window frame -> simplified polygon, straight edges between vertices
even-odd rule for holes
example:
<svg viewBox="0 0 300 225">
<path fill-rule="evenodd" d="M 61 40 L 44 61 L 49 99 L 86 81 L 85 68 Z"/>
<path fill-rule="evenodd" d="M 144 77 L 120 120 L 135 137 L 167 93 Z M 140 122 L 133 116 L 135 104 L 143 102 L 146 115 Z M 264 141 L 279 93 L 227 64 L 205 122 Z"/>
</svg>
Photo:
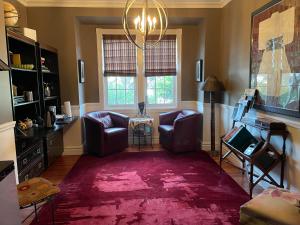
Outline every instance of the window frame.
<svg viewBox="0 0 300 225">
<path fill-rule="evenodd" d="M 103 43 L 103 35 L 123 35 L 124 31 L 121 29 L 108 29 L 96 28 L 97 51 L 98 61 L 98 69 L 99 91 L 99 103 L 102 109 L 107 110 L 136 110 L 138 102 L 146 101 L 147 91 L 147 77 L 144 76 L 144 55 L 141 49 L 136 48 L 136 61 L 137 74 L 135 77 L 135 100 L 134 104 L 126 105 L 108 105 L 107 84 L 106 77 L 103 76 L 104 72 Z M 166 35 L 176 35 L 176 64 L 177 74 L 175 78 L 174 93 L 175 93 L 174 100 L 174 104 L 147 104 L 148 109 L 174 109 L 178 107 L 181 100 L 181 65 L 182 43 L 182 29 L 170 29 L 166 31 Z M 130 31 L 136 36 L 136 41 L 141 43 L 142 37 L 135 30 Z M 154 32 L 153 35 L 158 34 Z"/>
</svg>

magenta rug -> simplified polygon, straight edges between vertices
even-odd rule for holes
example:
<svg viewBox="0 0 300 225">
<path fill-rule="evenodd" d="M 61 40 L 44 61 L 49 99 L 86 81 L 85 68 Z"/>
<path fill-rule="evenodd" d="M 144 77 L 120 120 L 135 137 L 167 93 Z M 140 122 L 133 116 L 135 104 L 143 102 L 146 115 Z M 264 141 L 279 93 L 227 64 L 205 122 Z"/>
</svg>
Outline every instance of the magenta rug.
<svg viewBox="0 0 300 225">
<path fill-rule="evenodd" d="M 56 199 L 56 224 L 73 225 L 177 225 L 228 225 L 239 224 L 239 207 L 250 199 L 248 194 L 228 175 L 224 172 L 220 174 L 218 166 L 205 152 L 174 155 L 167 152 L 141 152 L 139 153 L 123 153 L 103 158 L 84 156 L 80 159 L 60 186 L 62 191 Z M 51 224 L 50 208 L 44 207 L 40 213 L 41 225 Z"/>
</svg>

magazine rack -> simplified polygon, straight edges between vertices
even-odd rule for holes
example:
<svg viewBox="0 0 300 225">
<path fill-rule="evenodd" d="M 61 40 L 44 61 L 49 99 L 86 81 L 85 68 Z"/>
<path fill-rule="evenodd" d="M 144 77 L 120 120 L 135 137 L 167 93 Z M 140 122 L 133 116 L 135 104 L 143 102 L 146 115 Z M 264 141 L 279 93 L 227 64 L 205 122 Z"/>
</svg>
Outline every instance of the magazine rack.
<svg viewBox="0 0 300 225">
<path fill-rule="evenodd" d="M 286 159 L 286 140 L 289 133 L 288 132 L 284 123 L 271 121 L 265 118 L 261 119 L 249 119 L 245 118 L 240 121 L 234 120 L 232 128 L 236 127 L 237 121 L 247 128 L 247 127 L 251 127 L 257 129 L 260 133 L 260 137 L 264 144 L 256 151 L 252 155 L 247 155 L 238 149 L 234 147 L 224 140 L 225 135 L 221 137 L 220 142 L 220 171 L 222 171 L 222 161 L 226 159 L 230 155 L 233 153 L 242 163 L 242 171 L 247 173 L 249 180 L 249 188 L 250 196 L 252 199 L 253 188 L 261 181 L 265 181 L 275 186 L 283 188 L 285 159 Z M 283 139 L 283 143 L 281 151 L 276 150 L 270 143 L 270 141 L 272 136 L 279 136 Z M 280 163 L 280 182 L 278 183 L 270 174 L 271 171 Z M 222 146 L 223 144 L 227 147 L 229 151 L 223 155 L 222 150 Z M 263 173 L 260 175 L 254 173 L 254 166 L 260 170 Z M 245 164 L 247 161 L 249 163 L 250 171 Z M 256 180 L 253 180 L 255 176 Z"/>
</svg>

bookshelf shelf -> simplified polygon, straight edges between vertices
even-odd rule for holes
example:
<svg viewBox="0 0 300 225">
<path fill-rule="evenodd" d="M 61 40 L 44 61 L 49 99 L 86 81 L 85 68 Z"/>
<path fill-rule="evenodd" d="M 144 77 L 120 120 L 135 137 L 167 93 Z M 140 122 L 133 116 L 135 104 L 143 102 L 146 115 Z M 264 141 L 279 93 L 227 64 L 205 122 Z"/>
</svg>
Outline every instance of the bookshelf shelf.
<svg viewBox="0 0 300 225">
<path fill-rule="evenodd" d="M 39 103 L 39 100 L 35 100 L 37 101 L 26 102 L 15 104 L 14 103 L 14 107 L 17 107 L 29 105 Z"/>
</svg>

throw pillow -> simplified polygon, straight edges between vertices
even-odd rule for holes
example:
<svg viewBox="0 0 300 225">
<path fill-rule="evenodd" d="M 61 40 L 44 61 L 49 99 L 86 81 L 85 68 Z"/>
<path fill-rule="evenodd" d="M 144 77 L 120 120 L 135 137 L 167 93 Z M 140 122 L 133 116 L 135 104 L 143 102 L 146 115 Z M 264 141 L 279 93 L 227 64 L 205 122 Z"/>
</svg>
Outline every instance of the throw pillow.
<svg viewBox="0 0 300 225">
<path fill-rule="evenodd" d="M 103 124 L 105 129 L 113 127 L 113 123 L 111 119 L 110 115 L 107 115 L 107 116 L 100 118 L 100 120 Z"/>
</svg>

